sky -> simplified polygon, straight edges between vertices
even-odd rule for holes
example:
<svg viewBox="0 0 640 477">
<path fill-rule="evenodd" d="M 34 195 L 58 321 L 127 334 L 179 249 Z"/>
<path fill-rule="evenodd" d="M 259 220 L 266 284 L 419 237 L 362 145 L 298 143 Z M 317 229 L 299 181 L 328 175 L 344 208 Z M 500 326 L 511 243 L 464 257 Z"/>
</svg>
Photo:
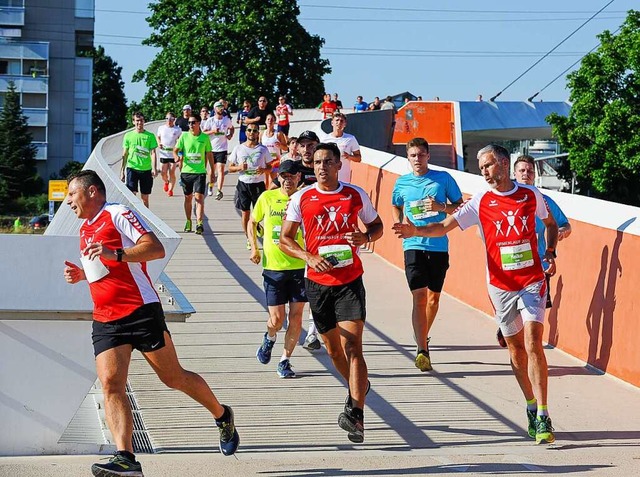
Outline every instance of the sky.
<svg viewBox="0 0 640 477">
<path fill-rule="evenodd" d="M 511 0 L 394 0 L 325 0 L 301 0 L 299 21 L 308 32 L 326 39 L 321 55 L 330 61 L 332 72 L 324 77 L 326 91 L 337 94 L 348 108 L 360 94 L 366 101 L 407 91 L 428 100 L 472 101 L 480 94 L 487 100 L 502 91 L 498 101 L 523 101 L 542 90 L 535 100 L 566 101 L 569 97 L 564 74 L 552 84 L 547 85 L 598 44 L 597 35 L 605 30 L 616 31 L 624 21 L 627 10 L 640 8 L 637 0 L 615 0 L 589 22 L 589 18 L 612 0 L 539 0 L 535 2 L 515 2 Z M 146 1 L 114 0 L 95 0 L 95 44 L 104 46 L 106 52 L 121 66 L 127 99 L 139 101 L 147 90 L 143 83 L 132 83 L 131 79 L 136 70 L 146 68 L 158 52 L 140 43 L 152 32 L 145 20 L 149 15 Z M 556 49 L 513 84 L 509 85 L 551 50 Z"/>
</svg>

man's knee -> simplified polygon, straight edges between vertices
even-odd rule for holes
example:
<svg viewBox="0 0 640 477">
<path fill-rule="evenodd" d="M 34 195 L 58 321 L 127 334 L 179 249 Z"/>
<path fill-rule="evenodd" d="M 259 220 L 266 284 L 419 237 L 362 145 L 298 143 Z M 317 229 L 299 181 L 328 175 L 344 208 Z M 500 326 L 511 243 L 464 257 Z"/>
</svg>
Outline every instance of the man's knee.
<svg viewBox="0 0 640 477">
<path fill-rule="evenodd" d="M 429 307 L 435 307 L 439 306 L 440 294 L 440 293 L 433 292 L 429 292 L 428 294 L 427 305 Z"/>
<path fill-rule="evenodd" d="M 172 389 L 180 390 L 184 387 L 185 379 L 185 373 L 188 373 L 184 369 L 180 368 L 170 372 L 158 373 L 158 377 L 164 385 Z"/>
<path fill-rule="evenodd" d="M 122 376 L 118 371 L 114 369 L 115 370 L 109 370 L 99 374 L 99 379 L 101 383 L 102 390 L 105 395 L 109 394 L 113 394 L 122 393 L 126 391 L 126 386 L 127 376 Z"/>
<path fill-rule="evenodd" d="M 429 293 L 427 288 L 422 288 L 420 289 L 412 290 L 413 301 L 415 305 L 420 306 L 425 306 L 427 305 Z"/>
</svg>

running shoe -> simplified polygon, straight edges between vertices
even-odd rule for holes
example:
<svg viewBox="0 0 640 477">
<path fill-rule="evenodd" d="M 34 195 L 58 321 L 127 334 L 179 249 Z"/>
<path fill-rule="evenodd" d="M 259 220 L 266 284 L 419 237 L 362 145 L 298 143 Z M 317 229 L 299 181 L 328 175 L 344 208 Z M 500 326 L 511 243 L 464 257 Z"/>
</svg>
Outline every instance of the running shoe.
<svg viewBox="0 0 640 477">
<path fill-rule="evenodd" d="M 316 334 L 308 334 L 303 344 L 303 348 L 308 350 L 313 351 L 321 349 L 321 343 Z"/>
<path fill-rule="evenodd" d="M 105 464 L 101 464 L 97 463 L 92 465 L 91 470 L 94 477 L 116 477 L 120 476 L 125 477 L 143 477 L 142 467 L 139 462 L 130 460 L 126 457 L 120 454 L 116 454 Z"/>
<path fill-rule="evenodd" d="M 535 433 L 536 444 L 548 443 L 550 444 L 555 442 L 555 437 L 553 431 L 554 431 L 551 420 L 548 416 L 538 416 L 536 424 L 536 435 Z"/>
<path fill-rule="evenodd" d="M 353 406 L 352 398 L 350 394 L 350 391 L 348 389 L 348 393 L 347 397 L 345 401 L 344 412 L 349 414 L 352 412 Z M 365 395 L 365 396 L 368 395 L 371 388 L 371 385 L 370 380 L 367 380 L 367 389 Z"/>
<path fill-rule="evenodd" d="M 433 369 L 431 363 L 429 352 L 428 350 L 420 350 L 417 354 L 415 361 L 415 365 L 419 370 L 423 372 L 430 371 Z"/>
<path fill-rule="evenodd" d="M 526 414 L 527 412 L 528 426 L 528 433 L 529 437 L 534 438 L 536 438 L 537 428 L 537 415 L 536 411 L 531 411 L 527 409 Z"/>
<path fill-rule="evenodd" d="M 167 193 L 167 194 L 169 197 L 173 197 L 174 193 L 173 194 L 173 190 L 169 190 Z"/>
<path fill-rule="evenodd" d="M 216 192 L 215 200 L 219 200 L 218 201 L 222 199 L 223 197 L 223 192 L 220 190 L 218 190 L 217 194 Z"/>
<path fill-rule="evenodd" d="M 164 182 L 164 191 L 167 192 L 168 192 L 169 188 L 169 184 L 168 182 Z"/>
<path fill-rule="evenodd" d="M 208 188 L 207 196 L 208 194 L 208 196 L 212 196 L 213 194 L 213 184 L 209 183 Z"/>
<path fill-rule="evenodd" d="M 277 369 L 277 373 L 280 378 L 294 378 L 296 375 L 291 366 L 290 361 L 287 359 L 279 362 Z"/>
<path fill-rule="evenodd" d="M 507 348 L 507 344 L 503 334 L 500 328 L 499 328 L 496 333 L 496 338 L 498 343 L 500 347 L 505 348 Z"/>
<path fill-rule="evenodd" d="M 192 224 L 191 220 L 187 220 L 184 227 L 184 232 L 191 232 L 192 230 Z"/>
<path fill-rule="evenodd" d="M 203 223 L 204 222 L 200 221 L 198 222 L 197 222 L 195 234 L 202 235 L 204 231 Z"/>
<path fill-rule="evenodd" d="M 355 417 L 353 411 L 349 413 L 341 412 L 338 418 L 338 423 L 339 427 L 348 432 L 348 438 L 351 442 L 358 443 L 362 443 L 364 440 L 364 425 L 362 417 Z"/>
<path fill-rule="evenodd" d="M 264 229 L 263 227 L 259 222 L 256 227 L 257 238 L 258 237 L 263 237 L 264 235 Z"/>
<path fill-rule="evenodd" d="M 219 429 L 220 437 L 219 447 L 222 454 L 226 456 L 233 455 L 237 449 L 240 441 L 239 436 L 234 424 L 234 414 L 232 408 L 226 405 L 222 405 L 227 412 L 228 416 L 226 420 L 216 420 L 216 425 Z"/>
<path fill-rule="evenodd" d="M 256 356 L 259 362 L 266 365 L 270 362 L 271 358 L 272 351 L 275 341 L 270 341 L 268 338 L 267 333 L 265 333 L 263 338 L 263 342 L 256 352 Z"/>
</svg>

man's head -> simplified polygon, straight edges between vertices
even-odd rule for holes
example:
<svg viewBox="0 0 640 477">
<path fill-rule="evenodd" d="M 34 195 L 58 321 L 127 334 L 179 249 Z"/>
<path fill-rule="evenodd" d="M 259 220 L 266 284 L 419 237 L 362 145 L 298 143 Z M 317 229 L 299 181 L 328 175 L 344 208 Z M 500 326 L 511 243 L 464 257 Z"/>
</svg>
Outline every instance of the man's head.
<svg viewBox="0 0 640 477">
<path fill-rule="evenodd" d="M 303 163 L 308 167 L 311 167 L 313 163 L 313 157 L 316 147 L 320 142 L 320 141 L 316 133 L 312 131 L 305 131 L 298 136 L 298 150 L 302 158 Z"/>
<path fill-rule="evenodd" d="M 258 98 L 258 105 L 259 109 L 263 110 L 266 109 L 267 105 L 267 101 L 266 97 L 262 96 Z"/>
<path fill-rule="evenodd" d="M 219 117 L 223 115 L 224 107 L 224 103 L 220 101 L 217 101 L 214 105 L 214 111 L 217 117 L 218 116 Z"/>
<path fill-rule="evenodd" d="M 532 156 L 526 155 L 520 155 L 516 160 L 514 164 L 514 176 L 516 181 L 524 184 L 531 185 L 535 184 L 536 171 L 535 173 L 535 160 Z"/>
<path fill-rule="evenodd" d="M 144 130 L 144 126 L 145 122 L 144 115 L 140 112 L 135 112 L 133 115 L 133 121 L 135 128 L 137 132 L 141 132 Z"/>
<path fill-rule="evenodd" d="M 292 137 L 292 136 L 288 138 L 287 142 L 289 154 L 292 158 L 298 155 L 298 138 L 296 137 Z"/>
<path fill-rule="evenodd" d="M 191 113 L 192 108 L 191 107 L 188 103 L 187 105 L 184 105 L 182 109 L 182 113 L 184 118 L 188 118 Z"/>
<path fill-rule="evenodd" d="M 429 145 L 425 138 L 417 137 L 410 140 L 406 145 L 407 157 L 414 174 L 420 176 L 425 174 L 428 170 L 428 162 L 430 158 Z"/>
<path fill-rule="evenodd" d="M 338 93 L 334 93 L 333 96 L 333 100 L 336 101 L 338 100 Z"/>
<path fill-rule="evenodd" d="M 197 114 L 191 114 L 188 119 L 189 130 L 192 134 L 197 135 L 200 133 L 200 129 L 201 117 Z"/>
<path fill-rule="evenodd" d="M 174 126 L 176 118 L 174 114 L 170 111 L 166 113 L 165 118 L 167 125 L 172 126 Z"/>
<path fill-rule="evenodd" d="M 509 176 L 510 158 L 509 152 L 502 146 L 491 144 L 481 149 L 477 155 L 480 171 L 484 178 L 491 188 L 496 189 L 507 187 L 507 191 L 511 181 Z"/>
<path fill-rule="evenodd" d="M 334 113 L 331 123 L 333 128 L 333 132 L 341 135 L 345 128 L 347 124 L 347 120 L 346 116 L 342 113 L 338 112 L 339 113 Z"/>
<path fill-rule="evenodd" d="M 91 170 L 82 170 L 68 178 L 68 193 L 66 199 L 66 204 L 69 205 L 78 218 L 87 219 L 93 218 L 102 207 L 106 201 L 106 191 L 105 184 L 95 171 Z"/>
<path fill-rule="evenodd" d="M 268 113 L 266 116 L 265 123 L 268 129 L 270 130 L 274 128 L 276 123 L 276 118 L 274 114 L 272 113 Z"/>
<path fill-rule="evenodd" d="M 259 126 L 256 124 L 249 124 L 245 130 L 247 138 L 247 141 L 251 143 L 257 143 L 259 138 Z"/>
<path fill-rule="evenodd" d="M 281 188 L 289 195 L 296 191 L 300 178 L 298 162 L 291 160 L 288 160 L 281 162 L 278 172 Z"/>
<path fill-rule="evenodd" d="M 207 107 L 202 107 L 200 111 L 200 117 L 206 119 L 209 115 L 209 111 Z"/>
<path fill-rule="evenodd" d="M 333 143 L 321 143 L 317 145 L 313 158 L 314 173 L 320 185 L 326 185 L 332 188 L 338 184 L 338 173 L 342 165 L 340 158 L 340 151 L 337 145 Z"/>
<path fill-rule="evenodd" d="M 325 102 L 330 102 L 331 100 L 331 95 L 329 93 L 325 93 L 323 96 L 324 103 Z"/>
<path fill-rule="evenodd" d="M 379 97 L 376 96 L 374 99 L 374 104 L 376 104 L 376 105 L 380 103 L 380 101 Z"/>
<path fill-rule="evenodd" d="M 357 103 L 362 103 L 363 99 L 363 97 L 361 96 L 357 96 Z"/>
<path fill-rule="evenodd" d="M 278 100 L 280 105 L 285 105 L 286 103 L 286 96 L 282 95 L 278 97 Z"/>
<path fill-rule="evenodd" d="M 392 102 L 392 98 L 391 96 L 387 96 L 385 99 L 386 102 Z"/>
<path fill-rule="evenodd" d="M 243 103 L 243 109 L 249 110 L 251 107 L 251 105 L 250 101 L 246 100 Z"/>
</svg>

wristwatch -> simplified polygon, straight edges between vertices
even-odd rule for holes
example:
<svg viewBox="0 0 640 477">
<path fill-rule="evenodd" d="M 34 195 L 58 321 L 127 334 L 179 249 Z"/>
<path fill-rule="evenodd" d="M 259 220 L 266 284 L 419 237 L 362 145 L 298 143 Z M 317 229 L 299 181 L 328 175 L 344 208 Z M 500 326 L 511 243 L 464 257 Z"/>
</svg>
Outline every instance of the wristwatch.
<svg viewBox="0 0 640 477">
<path fill-rule="evenodd" d="M 548 248 L 547 247 L 546 252 L 551 254 L 554 259 L 557 258 L 556 252 L 555 249 Z"/>
<path fill-rule="evenodd" d="M 123 254 L 124 256 L 124 251 L 122 248 L 118 248 L 117 250 L 116 248 L 117 262 L 122 262 Z"/>
</svg>

